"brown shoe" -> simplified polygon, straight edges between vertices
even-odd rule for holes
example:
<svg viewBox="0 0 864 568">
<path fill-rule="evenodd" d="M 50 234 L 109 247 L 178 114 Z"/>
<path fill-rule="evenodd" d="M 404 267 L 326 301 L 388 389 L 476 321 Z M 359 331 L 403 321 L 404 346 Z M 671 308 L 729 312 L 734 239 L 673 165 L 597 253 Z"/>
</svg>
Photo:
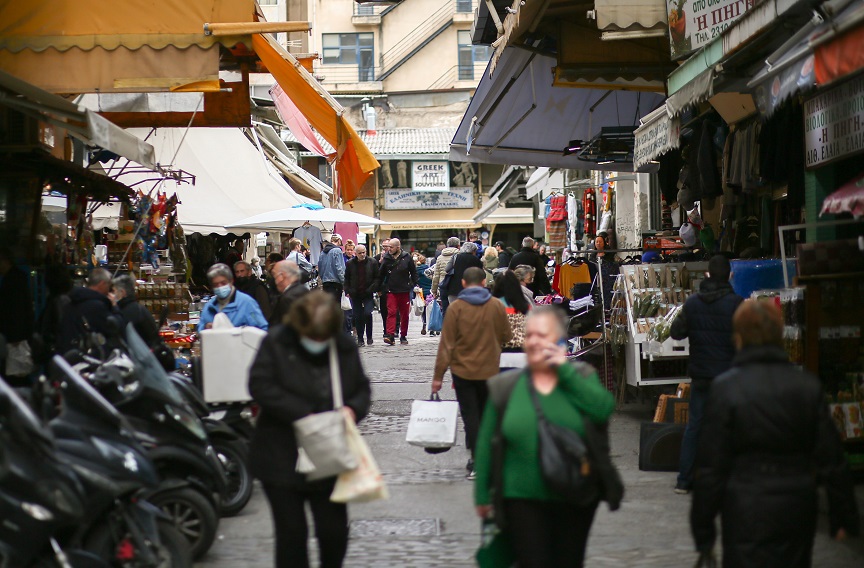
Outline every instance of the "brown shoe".
<svg viewBox="0 0 864 568">
<path fill-rule="evenodd" d="M 391 345 L 395 345 L 395 341 L 393 337 L 389 336 L 386 336 L 383 340 L 385 344 Z"/>
</svg>

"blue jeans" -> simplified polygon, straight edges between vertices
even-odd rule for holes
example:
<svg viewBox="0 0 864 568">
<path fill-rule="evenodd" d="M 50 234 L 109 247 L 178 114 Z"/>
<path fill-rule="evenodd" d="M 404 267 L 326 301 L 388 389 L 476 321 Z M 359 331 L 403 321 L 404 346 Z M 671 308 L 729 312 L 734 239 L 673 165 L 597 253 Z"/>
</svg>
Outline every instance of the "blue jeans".
<svg viewBox="0 0 864 568">
<path fill-rule="evenodd" d="M 677 480 L 677 487 L 692 489 L 693 483 L 693 473 L 699 437 L 711 383 L 710 380 L 700 379 L 692 379 L 691 384 L 690 398 L 688 411 L 689 419 L 683 436 L 679 462 L 679 474 Z"/>
</svg>

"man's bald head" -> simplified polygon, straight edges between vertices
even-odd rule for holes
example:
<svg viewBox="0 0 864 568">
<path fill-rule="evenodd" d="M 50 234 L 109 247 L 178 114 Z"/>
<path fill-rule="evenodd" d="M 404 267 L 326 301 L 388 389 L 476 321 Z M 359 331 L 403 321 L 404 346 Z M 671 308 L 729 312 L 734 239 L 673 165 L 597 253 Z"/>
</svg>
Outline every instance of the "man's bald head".
<svg viewBox="0 0 864 568">
<path fill-rule="evenodd" d="M 401 241 L 397 238 L 391 238 L 389 242 L 391 255 L 397 256 L 401 250 Z"/>
</svg>

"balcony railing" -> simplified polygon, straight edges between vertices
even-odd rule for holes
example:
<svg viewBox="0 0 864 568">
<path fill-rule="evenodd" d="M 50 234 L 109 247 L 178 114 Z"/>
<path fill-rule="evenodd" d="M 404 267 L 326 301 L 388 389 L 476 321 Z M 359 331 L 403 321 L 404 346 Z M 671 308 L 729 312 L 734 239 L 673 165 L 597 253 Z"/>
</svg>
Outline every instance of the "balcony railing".
<svg viewBox="0 0 864 568">
<path fill-rule="evenodd" d="M 353 84 L 367 82 L 375 82 L 380 72 L 380 67 L 361 67 L 358 65 L 335 65 L 317 67 L 314 74 L 323 85 L 346 84 Z"/>
</svg>

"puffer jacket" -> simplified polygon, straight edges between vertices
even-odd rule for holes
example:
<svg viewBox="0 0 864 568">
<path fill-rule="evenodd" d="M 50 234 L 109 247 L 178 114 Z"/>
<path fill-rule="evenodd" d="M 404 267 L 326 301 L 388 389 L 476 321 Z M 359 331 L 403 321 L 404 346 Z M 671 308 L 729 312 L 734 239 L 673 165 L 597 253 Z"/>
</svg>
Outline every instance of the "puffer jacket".
<svg viewBox="0 0 864 568">
<path fill-rule="evenodd" d="M 689 338 L 689 350 L 688 373 L 691 378 L 699 380 L 710 380 L 728 370 L 735 355 L 732 333 L 732 320 L 735 312 L 743 299 L 735 293 L 729 282 L 708 278 L 701 283 L 699 292 L 689 297 L 685 303 L 682 311 L 674 321 L 671 327 L 670 334 L 673 339 Z"/>
<path fill-rule="evenodd" d="M 446 272 L 446 268 L 453 256 L 458 253 L 459 249 L 455 247 L 447 247 L 443 249 L 434 266 L 434 272 L 432 277 L 431 292 L 432 294 L 437 296 L 438 288 L 440 282 L 444 277 Z"/>
<path fill-rule="evenodd" d="M 858 534 L 860 522 L 851 480 L 839 434 L 831 419 L 819 378 L 791 364 L 784 350 L 776 346 L 747 347 L 737 354 L 730 370 L 712 381 L 706 412 L 702 425 L 696 462 L 694 492 L 691 513 L 691 527 L 698 550 L 712 549 L 716 538 L 715 517 L 722 514 L 723 566 L 735 568 L 789 567 L 804 568 L 811 566 L 812 548 L 818 513 L 817 487 L 824 484 L 827 494 L 830 531 L 834 536 L 841 527 L 851 536 Z"/>
</svg>

